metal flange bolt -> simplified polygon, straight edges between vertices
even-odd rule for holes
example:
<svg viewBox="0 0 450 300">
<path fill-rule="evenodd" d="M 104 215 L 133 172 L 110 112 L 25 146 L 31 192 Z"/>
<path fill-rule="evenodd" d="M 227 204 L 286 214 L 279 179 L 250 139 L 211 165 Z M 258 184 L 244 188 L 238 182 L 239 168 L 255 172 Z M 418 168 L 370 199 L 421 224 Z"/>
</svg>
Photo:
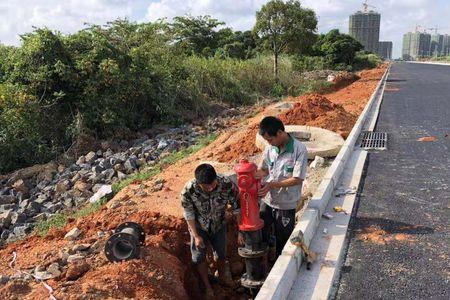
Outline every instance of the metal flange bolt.
<svg viewBox="0 0 450 300">
<path fill-rule="evenodd" d="M 118 262 L 127 260 L 139 257 L 140 250 L 140 246 L 144 244 L 145 240 L 145 234 L 144 230 L 142 226 L 136 223 L 132 222 L 126 222 L 121 224 L 115 229 L 114 234 L 110 236 L 105 245 L 104 251 L 107 258 L 110 262 Z"/>
</svg>

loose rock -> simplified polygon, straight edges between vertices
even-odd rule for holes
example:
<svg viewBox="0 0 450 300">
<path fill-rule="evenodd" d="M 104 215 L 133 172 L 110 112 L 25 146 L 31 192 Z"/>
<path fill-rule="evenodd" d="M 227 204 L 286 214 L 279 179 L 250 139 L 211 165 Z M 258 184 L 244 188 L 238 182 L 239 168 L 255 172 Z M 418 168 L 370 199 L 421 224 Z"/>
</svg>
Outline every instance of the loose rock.
<svg viewBox="0 0 450 300">
<path fill-rule="evenodd" d="M 75 227 L 69 231 L 65 236 L 64 238 L 68 240 L 74 240 L 78 238 L 81 233 L 81 231 L 76 227 Z"/>
<path fill-rule="evenodd" d="M 77 262 L 75 261 L 83 260 L 85 257 L 85 255 L 81 254 L 72 254 L 74 255 L 70 255 L 67 259 L 67 262 L 70 263 Z"/>
<path fill-rule="evenodd" d="M 310 166 L 312 169 L 319 168 L 323 167 L 325 163 L 325 159 L 319 156 L 315 156 L 315 157 L 314 161 L 310 164 Z"/>
<path fill-rule="evenodd" d="M 88 271 L 89 271 L 90 267 L 86 262 L 79 262 L 81 263 L 76 263 L 69 265 L 69 267 L 66 273 L 66 279 L 69 280 L 76 280 L 79 278 Z"/>
</svg>

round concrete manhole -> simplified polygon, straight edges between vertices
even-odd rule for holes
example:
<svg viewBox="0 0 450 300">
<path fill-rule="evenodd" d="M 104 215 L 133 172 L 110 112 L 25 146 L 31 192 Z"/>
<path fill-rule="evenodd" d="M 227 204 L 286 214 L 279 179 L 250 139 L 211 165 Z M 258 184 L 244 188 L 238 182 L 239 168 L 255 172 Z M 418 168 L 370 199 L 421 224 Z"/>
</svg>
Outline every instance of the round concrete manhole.
<svg viewBox="0 0 450 300">
<path fill-rule="evenodd" d="M 335 157 L 339 152 L 345 140 L 338 134 L 332 131 L 317 127 L 313 127 L 300 125 L 288 125 L 284 127 L 286 131 L 304 143 L 308 151 L 308 159 L 314 159 L 315 156 L 328 157 Z M 261 135 L 257 134 L 255 144 L 259 149 L 263 150 L 268 144 Z"/>
</svg>

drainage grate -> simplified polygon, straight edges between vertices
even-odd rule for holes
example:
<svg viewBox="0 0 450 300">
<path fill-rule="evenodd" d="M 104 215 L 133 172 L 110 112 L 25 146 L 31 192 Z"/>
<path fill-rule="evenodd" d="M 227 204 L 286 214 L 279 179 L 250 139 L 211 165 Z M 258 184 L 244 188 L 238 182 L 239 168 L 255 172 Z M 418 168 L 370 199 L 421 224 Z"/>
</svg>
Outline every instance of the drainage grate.
<svg viewBox="0 0 450 300">
<path fill-rule="evenodd" d="M 387 133 L 385 132 L 381 132 L 365 131 L 361 133 L 360 138 L 360 148 L 367 150 L 386 150 L 387 146 Z"/>
</svg>

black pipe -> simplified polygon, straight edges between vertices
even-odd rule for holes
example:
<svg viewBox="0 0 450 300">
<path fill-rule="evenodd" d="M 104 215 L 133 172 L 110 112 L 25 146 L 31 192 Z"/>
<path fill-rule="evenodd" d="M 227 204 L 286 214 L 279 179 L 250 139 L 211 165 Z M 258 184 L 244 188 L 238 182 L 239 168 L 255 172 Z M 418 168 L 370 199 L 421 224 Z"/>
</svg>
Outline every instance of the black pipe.
<svg viewBox="0 0 450 300">
<path fill-rule="evenodd" d="M 104 251 L 106 256 L 110 262 L 117 262 L 131 259 L 139 257 L 140 250 L 140 246 L 144 244 L 145 240 L 145 234 L 142 226 L 136 223 L 132 222 L 127 222 L 122 224 L 121 224 L 115 229 L 115 233 L 111 235 L 107 242 L 106 242 Z"/>
<path fill-rule="evenodd" d="M 245 246 L 238 248 L 239 255 L 245 259 L 246 272 L 241 278 L 241 285 L 252 290 L 253 291 L 257 291 L 263 285 L 267 272 L 266 260 L 265 257 L 268 251 L 268 247 L 266 243 L 263 242 L 262 235 L 262 230 L 261 229 L 254 231 L 244 231 L 243 233 L 245 244 Z"/>
</svg>

